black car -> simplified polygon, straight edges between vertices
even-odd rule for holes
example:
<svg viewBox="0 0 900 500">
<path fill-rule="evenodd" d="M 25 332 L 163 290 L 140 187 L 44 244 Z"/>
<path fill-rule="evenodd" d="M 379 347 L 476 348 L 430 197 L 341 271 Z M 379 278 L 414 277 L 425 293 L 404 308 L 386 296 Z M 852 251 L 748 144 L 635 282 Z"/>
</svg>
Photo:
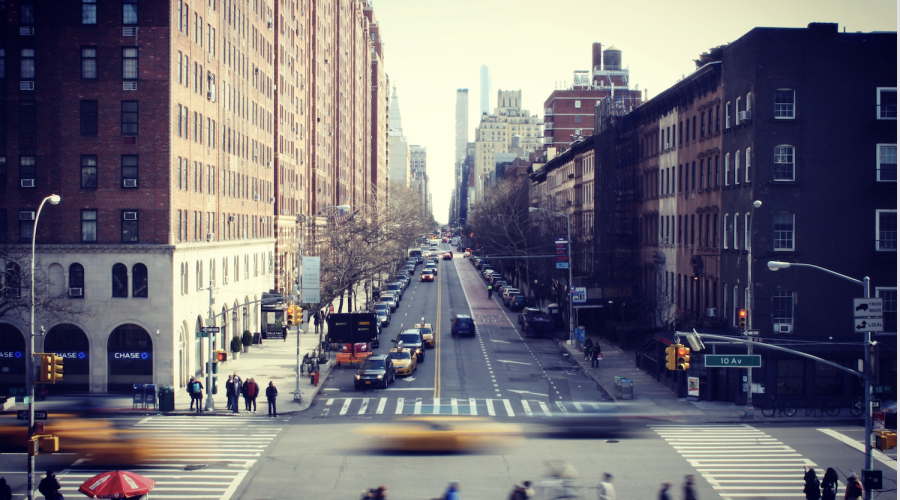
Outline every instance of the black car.
<svg viewBox="0 0 900 500">
<path fill-rule="evenodd" d="M 473 318 L 467 315 L 459 314 L 453 317 L 451 325 L 451 336 L 455 337 L 458 335 L 462 335 L 475 336 L 475 327 Z"/>
<path fill-rule="evenodd" d="M 409 329 L 401 332 L 393 342 L 397 343 L 402 341 L 404 347 L 412 350 L 416 354 L 418 363 L 424 361 L 425 355 L 425 342 L 419 329 Z"/>
<path fill-rule="evenodd" d="M 387 355 L 371 355 L 362 362 L 360 367 L 356 373 L 354 383 L 356 389 L 379 386 L 383 388 L 387 388 L 389 384 L 394 382 L 395 378 L 395 374 L 392 362 Z"/>
<path fill-rule="evenodd" d="M 510 300 L 508 305 L 509 309 L 513 311 L 517 311 L 523 309 L 526 305 L 526 297 L 521 294 L 515 294 Z"/>
</svg>

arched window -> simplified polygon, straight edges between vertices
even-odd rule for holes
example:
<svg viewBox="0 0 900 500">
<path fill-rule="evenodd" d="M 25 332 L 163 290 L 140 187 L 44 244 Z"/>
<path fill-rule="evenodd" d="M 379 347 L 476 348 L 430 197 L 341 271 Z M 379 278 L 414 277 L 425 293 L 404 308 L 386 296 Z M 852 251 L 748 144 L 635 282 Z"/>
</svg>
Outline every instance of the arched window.
<svg viewBox="0 0 900 500">
<path fill-rule="evenodd" d="M 138 263 L 133 266 L 132 273 L 132 288 L 133 286 L 132 295 L 134 297 L 148 297 L 148 277 L 147 268 L 144 264 Z"/>
<path fill-rule="evenodd" d="M 69 268 L 69 273 L 68 296 L 71 298 L 84 298 L 84 269 L 82 265 L 77 263 L 72 263 Z"/>
<path fill-rule="evenodd" d="M 128 298 L 128 283 L 127 268 L 124 264 L 118 263 L 113 266 L 112 273 L 112 296 L 115 298 Z"/>
</svg>

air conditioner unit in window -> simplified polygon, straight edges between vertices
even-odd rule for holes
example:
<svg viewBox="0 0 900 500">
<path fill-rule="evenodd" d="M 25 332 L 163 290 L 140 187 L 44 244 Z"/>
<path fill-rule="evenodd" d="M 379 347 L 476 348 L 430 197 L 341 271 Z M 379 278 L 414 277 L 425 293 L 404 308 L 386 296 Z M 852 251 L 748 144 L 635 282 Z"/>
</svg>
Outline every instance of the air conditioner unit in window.
<svg viewBox="0 0 900 500">
<path fill-rule="evenodd" d="M 228 219 L 228 221 L 229 223 L 234 222 L 234 216 L 230 216 L 229 214 Z"/>
<path fill-rule="evenodd" d="M 751 121 L 751 112 L 752 111 L 749 110 L 745 111 L 740 111 L 739 114 L 739 119 L 743 122 L 747 122 Z"/>
<path fill-rule="evenodd" d="M 123 212 L 123 219 L 126 220 L 137 220 L 137 212 Z"/>
<path fill-rule="evenodd" d="M 715 317 L 717 316 L 716 312 L 716 308 L 707 308 L 706 311 L 706 316 L 709 317 Z"/>
<path fill-rule="evenodd" d="M 123 82 L 123 90 L 126 91 L 136 91 L 137 89 L 137 82 L 131 81 L 127 81 Z"/>
<path fill-rule="evenodd" d="M 35 220 L 35 212 L 31 211 L 22 211 L 24 212 L 19 212 L 19 220 L 27 221 L 30 220 Z"/>
<path fill-rule="evenodd" d="M 34 81 L 20 81 L 20 90 L 27 91 L 34 90 Z"/>
<path fill-rule="evenodd" d="M 69 287 L 68 292 L 69 297 L 83 297 L 83 288 L 70 288 Z"/>
<path fill-rule="evenodd" d="M 792 333 L 792 324 L 780 323 L 776 323 L 773 328 L 775 333 Z"/>
<path fill-rule="evenodd" d="M 123 179 L 123 187 L 128 188 L 137 188 L 137 179 Z"/>
<path fill-rule="evenodd" d="M 33 36 L 34 34 L 34 27 L 32 26 L 20 26 L 20 35 L 25 36 Z"/>
<path fill-rule="evenodd" d="M 207 242 L 211 242 L 215 241 L 215 233 L 207 233 L 206 237 L 207 241 Z"/>
<path fill-rule="evenodd" d="M 212 98 L 212 92 L 208 91 L 207 94 L 207 100 L 211 100 Z"/>
<path fill-rule="evenodd" d="M 275 202 L 275 198 L 274 197 L 270 197 L 269 199 L 269 203 L 273 203 Z"/>
<path fill-rule="evenodd" d="M 126 37 L 133 37 L 137 36 L 138 31 L 138 27 L 123 27 L 123 36 Z"/>
<path fill-rule="evenodd" d="M 35 186 L 35 179 L 21 179 L 20 182 L 20 186 L 24 188 L 34 188 Z"/>
</svg>

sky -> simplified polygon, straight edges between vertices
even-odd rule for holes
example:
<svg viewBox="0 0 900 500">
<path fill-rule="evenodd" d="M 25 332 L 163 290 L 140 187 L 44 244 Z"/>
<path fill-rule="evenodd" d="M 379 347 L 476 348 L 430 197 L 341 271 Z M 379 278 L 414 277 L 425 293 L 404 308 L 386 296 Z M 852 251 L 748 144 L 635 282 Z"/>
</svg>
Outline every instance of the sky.
<svg viewBox="0 0 900 500">
<path fill-rule="evenodd" d="M 480 67 L 485 63 L 492 73 L 491 110 L 495 107 L 497 90 L 522 90 L 523 108 L 543 119 L 543 102 L 554 89 L 571 86 L 573 70 L 591 70 L 591 45 L 596 42 L 622 50 L 622 65 L 630 70 L 630 86 L 646 89 L 651 99 L 696 69 L 693 60 L 709 48 L 734 41 L 755 27 L 805 27 L 811 22 L 832 22 L 848 32 L 897 31 L 897 0 L 759 0 L 751 1 L 709 0 L 624 2 L 603 0 L 373 0 L 375 15 L 385 43 L 385 68 L 398 95 L 403 131 L 409 143 L 427 147 L 427 166 L 435 220 L 447 223 L 454 175 L 455 111 L 457 88 L 469 88 L 469 141 L 473 141 L 480 114 Z"/>
</svg>

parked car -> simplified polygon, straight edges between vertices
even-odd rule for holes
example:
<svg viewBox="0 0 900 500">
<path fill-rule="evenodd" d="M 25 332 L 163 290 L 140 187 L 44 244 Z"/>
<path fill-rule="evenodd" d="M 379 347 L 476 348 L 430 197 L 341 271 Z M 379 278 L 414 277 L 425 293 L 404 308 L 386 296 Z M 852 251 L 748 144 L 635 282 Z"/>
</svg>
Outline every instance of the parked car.
<svg viewBox="0 0 900 500">
<path fill-rule="evenodd" d="M 508 287 L 506 288 L 505 288 L 502 294 L 502 299 L 505 306 L 508 306 L 508 302 L 511 295 L 520 293 L 519 292 L 518 288 Z"/>
<path fill-rule="evenodd" d="M 482 277 L 487 280 L 489 280 L 491 275 L 495 273 L 494 269 L 489 268 L 482 270 Z"/>
<path fill-rule="evenodd" d="M 521 294 L 515 294 L 511 299 L 508 306 L 511 311 L 517 311 L 523 309 L 526 305 L 527 301 L 525 296 Z"/>
<path fill-rule="evenodd" d="M 391 315 L 391 308 L 389 303 L 385 302 L 379 302 L 374 305 L 374 312 L 378 315 L 384 318 L 382 321 L 382 326 L 385 327 L 390 325 Z"/>
<path fill-rule="evenodd" d="M 396 292 L 399 296 L 399 297 L 402 301 L 403 290 L 403 286 L 401 283 L 397 282 L 392 282 L 394 283 L 389 283 L 387 286 L 387 290 L 390 291 Z"/>
<path fill-rule="evenodd" d="M 394 383 L 395 375 L 392 360 L 386 355 L 371 355 L 362 362 L 360 367 L 356 372 L 354 384 L 356 389 L 364 387 L 373 387 L 379 385 L 386 389 L 390 383 Z"/>
<path fill-rule="evenodd" d="M 379 298 L 379 303 L 385 303 L 389 305 L 392 313 L 396 311 L 398 304 L 392 293 L 382 292 Z"/>
<path fill-rule="evenodd" d="M 455 337 L 464 335 L 469 336 L 475 336 L 475 326 L 473 318 L 471 316 L 462 314 L 455 314 L 451 321 L 451 336 Z"/>
</svg>

